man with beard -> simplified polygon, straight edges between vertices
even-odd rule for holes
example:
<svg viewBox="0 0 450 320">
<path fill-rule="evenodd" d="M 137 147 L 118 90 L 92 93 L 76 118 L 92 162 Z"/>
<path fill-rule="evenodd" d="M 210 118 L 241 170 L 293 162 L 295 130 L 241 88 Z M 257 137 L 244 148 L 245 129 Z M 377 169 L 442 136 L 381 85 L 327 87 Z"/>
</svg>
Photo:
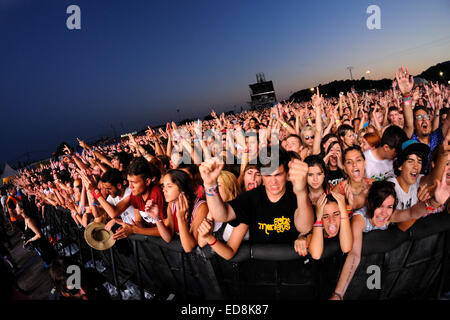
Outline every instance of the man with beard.
<svg viewBox="0 0 450 320">
<path fill-rule="evenodd" d="M 394 171 L 397 176 L 387 180 L 394 183 L 398 199 L 397 209 L 402 210 L 410 208 L 418 202 L 418 196 L 419 189 L 426 188 L 432 188 L 436 179 L 441 179 L 447 160 L 447 155 L 442 145 L 439 150 L 438 159 L 432 171 L 427 175 L 423 174 L 431 148 L 426 144 L 411 139 L 406 141 L 402 145 L 402 150 L 394 162 Z M 399 228 L 404 231 L 411 227 L 415 220 L 398 223 Z M 428 214 L 434 213 L 442 211 L 442 208 L 430 208 Z"/>
</svg>

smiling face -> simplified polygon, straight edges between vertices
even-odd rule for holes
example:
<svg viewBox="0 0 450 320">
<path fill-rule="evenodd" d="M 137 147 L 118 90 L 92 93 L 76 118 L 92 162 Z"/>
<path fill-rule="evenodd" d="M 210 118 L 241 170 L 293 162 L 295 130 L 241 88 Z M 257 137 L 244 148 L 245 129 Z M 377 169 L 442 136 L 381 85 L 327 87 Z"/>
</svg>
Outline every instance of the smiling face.
<svg viewBox="0 0 450 320">
<path fill-rule="evenodd" d="M 400 172 L 401 170 L 400 179 L 402 180 L 408 185 L 410 185 L 415 184 L 422 168 L 422 159 L 418 156 L 415 154 L 410 154 L 399 168 Z"/>
<path fill-rule="evenodd" d="M 325 177 L 324 173 L 322 169 L 319 165 L 315 165 L 308 168 L 307 183 L 310 188 L 314 190 L 320 189 L 322 186 Z"/>
<path fill-rule="evenodd" d="M 361 182 L 364 177 L 365 161 L 362 154 L 357 150 L 351 150 L 346 153 L 344 161 L 344 169 L 345 173 L 349 176 L 350 180 L 357 182 Z"/>
<path fill-rule="evenodd" d="M 373 218 L 370 220 L 371 224 L 377 227 L 383 227 L 388 221 L 388 220 L 391 216 L 394 210 L 394 204 L 395 200 L 393 196 L 389 195 L 383 202 L 381 206 L 375 209 Z"/>
<path fill-rule="evenodd" d="M 337 202 L 329 202 L 324 206 L 322 220 L 324 228 L 324 230 L 328 236 L 330 238 L 336 236 L 339 231 L 340 223 L 340 213 L 339 208 Z"/>
</svg>

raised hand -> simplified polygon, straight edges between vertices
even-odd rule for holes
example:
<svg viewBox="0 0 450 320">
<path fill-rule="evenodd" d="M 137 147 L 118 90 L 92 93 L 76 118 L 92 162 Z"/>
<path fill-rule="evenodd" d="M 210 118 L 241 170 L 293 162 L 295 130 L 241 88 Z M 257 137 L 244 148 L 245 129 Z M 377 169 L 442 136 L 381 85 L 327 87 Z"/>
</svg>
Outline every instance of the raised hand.
<svg viewBox="0 0 450 320">
<path fill-rule="evenodd" d="M 321 220 L 323 215 L 323 211 L 325 206 L 327 202 L 327 197 L 326 193 L 323 193 L 318 199 L 316 203 L 316 216 L 317 220 Z"/>
<path fill-rule="evenodd" d="M 434 193 L 434 197 L 437 202 L 441 205 L 442 205 L 446 202 L 450 195 L 450 185 L 447 185 L 446 180 L 447 174 L 449 170 L 450 167 L 446 166 L 443 174 L 442 177 L 441 181 L 437 180 L 436 179 L 437 186 Z"/>
<path fill-rule="evenodd" d="M 316 92 L 312 97 L 312 102 L 313 106 L 318 107 L 320 106 L 323 101 L 323 97 L 319 92 L 319 87 L 316 88 Z"/>
<path fill-rule="evenodd" d="M 289 162 L 289 167 L 288 180 L 292 182 L 293 188 L 294 193 L 297 194 L 304 192 L 306 189 L 307 178 L 308 170 L 308 165 L 304 162 L 300 160 L 296 159 L 294 159 Z"/>
<path fill-rule="evenodd" d="M 80 146 L 84 149 L 89 149 L 89 146 L 83 141 L 78 138 L 77 139 L 77 140 Z"/>
<path fill-rule="evenodd" d="M 66 145 L 65 144 L 63 150 L 67 155 L 71 155 L 73 154 L 69 147 Z"/>
<path fill-rule="evenodd" d="M 187 223 L 189 223 L 188 219 L 189 207 L 188 201 L 186 197 L 182 191 L 178 197 L 176 201 L 176 213 L 178 221 L 178 222 L 182 222 L 180 221 L 183 220 Z"/>
<path fill-rule="evenodd" d="M 414 85 L 414 81 L 413 76 L 409 76 L 409 72 L 407 66 L 406 68 L 402 65 L 403 66 L 399 68 L 399 75 L 397 72 L 395 73 L 399 88 L 403 96 L 410 94 Z"/>
<path fill-rule="evenodd" d="M 338 204 L 339 208 L 342 213 L 342 211 L 346 212 L 347 209 L 346 204 L 346 199 L 344 195 L 338 192 L 331 191 L 331 193 L 336 200 Z"/>
<path fill-rule="evenodd" d="M 199 168 L 200 173 L 204 183 L 204 185 L 211 186 L 215 185 L 217 184 L 217 180 L 220 174 L 220 173 L 224 166 L 224 163 L 220 163 L 218 159 L 216 158 L 211 158 L 202 163 Z"/>
<path fill-rule="evenodd" d="M 351 188 L 349 184 L 347 182 L 346 185 L 344 189 L 345 191 L 345 195 L 348 203 L 351 208 L 353 208 L 354 203 L 354 199 L 352 191 L 351 193 Z"/>
</svg>

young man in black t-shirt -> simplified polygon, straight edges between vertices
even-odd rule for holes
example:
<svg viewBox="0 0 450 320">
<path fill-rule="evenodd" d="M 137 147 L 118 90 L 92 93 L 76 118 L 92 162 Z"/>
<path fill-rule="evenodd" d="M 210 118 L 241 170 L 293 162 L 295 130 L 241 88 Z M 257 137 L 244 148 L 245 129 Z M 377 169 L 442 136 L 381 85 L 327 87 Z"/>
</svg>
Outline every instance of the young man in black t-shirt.
<svg viewBox="0 0 450 320">
<path fill-rule="evenodd" d="M 314 216 L 311 204 L 307 194 L 306 180 L 308 169 L 307 164 L 297 159 L 291 161 L 285 151 L 280 148 L 278 167 L 262 168 L 263 185 L 257 188 L 242 194 L 228 203 L 223 202 L 218 192 L 217 179 L 223 166 L 217 159 L 212 159 L 203 163 L 200 167 L 200 172 L 204 181 L 207 204 L 214 220 L 221 222 L 227 222 L 235 219 L 239 222 L 249 225 L 251 243 L 293 243 L 300 233 L 304 234 L 310 231 L 312 227 Z"/>
</svg>

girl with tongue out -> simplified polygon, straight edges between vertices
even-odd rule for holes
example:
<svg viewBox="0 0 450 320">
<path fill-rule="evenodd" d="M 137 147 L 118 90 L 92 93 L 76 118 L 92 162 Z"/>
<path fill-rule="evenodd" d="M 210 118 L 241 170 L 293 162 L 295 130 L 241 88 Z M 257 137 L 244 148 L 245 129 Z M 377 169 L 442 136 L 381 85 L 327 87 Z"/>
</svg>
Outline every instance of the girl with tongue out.
<svg viewBox="0 0 450 320">
<path fill-rule="evenodd" d="M 329 194 L 323 194 L 318 200 L 316 208 L 316 221 L 313 226 L 311 241 L 309 247 L 309 251 L 313 259 L 320 259 L 324 246 L 324 238 L 333 238 L 339 234 L 339 241 L 342 252 L 347 253 L 352 249 L 353 239 L 348 214 L 346 207 L 345 197 L 341 194 L 333 192 Z"/>
</svg>

